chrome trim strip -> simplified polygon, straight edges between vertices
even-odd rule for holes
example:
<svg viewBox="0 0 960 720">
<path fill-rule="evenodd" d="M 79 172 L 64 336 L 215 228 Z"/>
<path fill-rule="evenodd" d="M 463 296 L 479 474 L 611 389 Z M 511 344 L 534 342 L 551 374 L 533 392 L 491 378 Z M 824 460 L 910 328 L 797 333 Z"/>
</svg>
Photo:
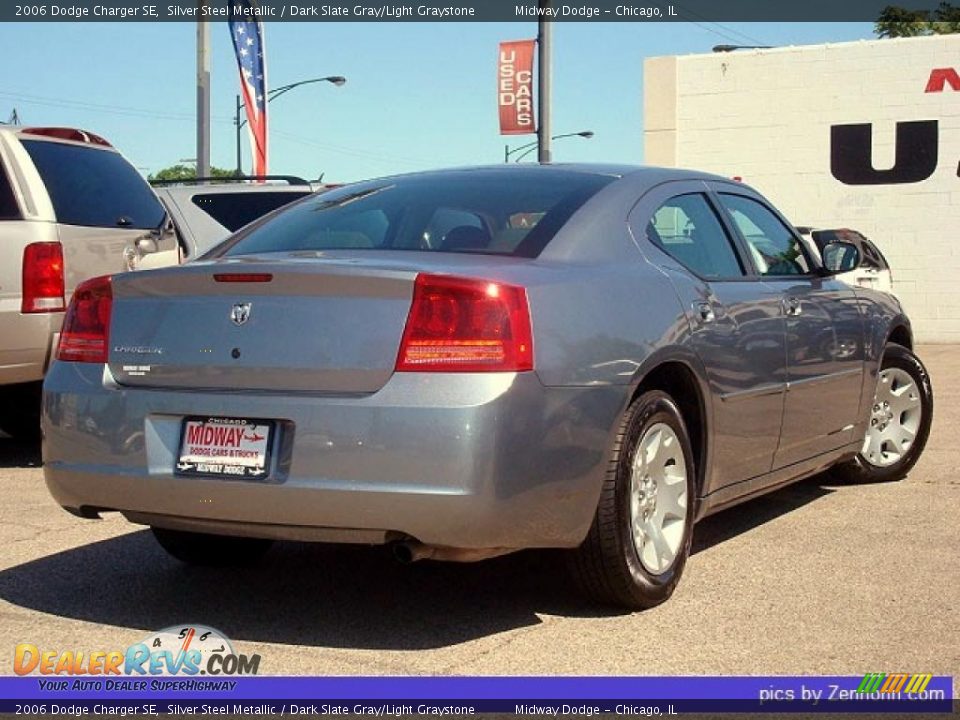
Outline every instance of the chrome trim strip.
<svg viewBox="0 0 960 720">
<path fill-rule="evenodd" d="M 799 386 L 815 385 L 821 383 L 829 382 L 846 377 L 863 374 L 863 368 L 855 368 L 825 375 L 819 375 L 798 380 L 791 380 L 786 383 L 786 388 L 788 392 L 793 388 Z"/>
<path fill-rule="evenodd" d="M 784 392 L 787 388 L 787 383 L 778 383 L 763 385 L 758 387 L 727 393 L 721 393 L 720 397 L 723 402 L 738 402 L 749 398 L 780 394 Z"/>
</svg>

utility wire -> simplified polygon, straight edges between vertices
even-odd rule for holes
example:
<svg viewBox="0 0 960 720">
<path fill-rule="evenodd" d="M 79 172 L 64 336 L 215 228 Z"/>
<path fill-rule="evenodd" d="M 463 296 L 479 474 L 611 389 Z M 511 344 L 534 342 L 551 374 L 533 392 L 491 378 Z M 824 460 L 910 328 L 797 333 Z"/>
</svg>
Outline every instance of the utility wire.
<svg viewBox="0 0 960 720">
<path fill-rule="evenodd" d="M 161 120 L 195 121 L 195 114 L 169 111 L 156 111 L 143 108 L 109 105 L 66 99 L 53 98 L 19 92 L 0 91 L 0 98 L 14 99 L 20 103 L 79 110 L 122 116 Z M 423 164 L 423 158 L 419 159 L 381 154 L 358 149 L 322 143 L 294 134 L 272 129 L 271 134 L 303 144 L 343 155 L 389 164 L 398 162 Z M 234 118 L 214 117 L 213 120 L 219 123 L 234 125 Z"/>
<path fill-rule="evenodd" d="M 137 117 L 153 119 L 194 121 L 196 116 L 192 113 L 185 113 L 120 106 L 105 105 L 74 100 L 53 98 L 35 95 L 5 91 L 0 91 L 0 97 L 12 99 L 22 103 L 61 108 L 74 109 L 131 117 Z M 233 118 L 218 117 L 213 119 L 218 122 L 233 124 Z"/>
<path fill-rule="evenodd" d="M 760 45 L 770 45 L 767 42 L 751 36 L 736 29 L 718 22 L 708 20 L 702 15 L 681 5 L 674 5 L 680 17 L 686 16 L 687 21 L 703 29 L 727 40 L 731 41 L 735 44 L 743 44 L 745 40 L 751 44 Z M 708 23 L 722 29 L 715 29 L 703 23 Z M 697 22 L 699 20 L 704 22 Z"/>
<path fill-rule="evenodd" d="M 380 162 L 386 164 L 394 164 L 399 162 L 421 165 L 429 164 L 422 158 L 415 158 L 372 152 L 360 149 L 327 144 L 273 128 L 270 131 L 271 136 L 277 136 L 305 145 L 352 157 Z"/>
</svg>

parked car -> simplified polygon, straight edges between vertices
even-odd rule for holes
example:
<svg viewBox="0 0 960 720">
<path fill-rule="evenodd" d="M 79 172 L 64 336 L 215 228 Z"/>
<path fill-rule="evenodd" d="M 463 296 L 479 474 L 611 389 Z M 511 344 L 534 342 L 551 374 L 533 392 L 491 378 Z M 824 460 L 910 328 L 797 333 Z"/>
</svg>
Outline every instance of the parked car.
<svg viewBox="0 0 960 720">
<path fill-rule="evenodd" d="M 39 434 L 40 382 L 54 351 L 67 302 L 74 288 L 85 279 L 130 268 L 144 253 L 176 246 L 174 237 L 165 232 L 166 214 L 160 202 L 135 168 L 100 135 L 69 127 L 0 127 L 0 429 L 15 436 Z"/>
<path fill-rule="evenodd" d="M 846 229 L 828 229 L 820 230 L 805 226 L 797 227 L 802 236 L 830 269 L 839 273 L 837 278 L 849 284 L 887 292 L 893 292 L 893 278 L 889 264 L 877 245 L 856 230 Z M 851 252 L 849 246 L 854 246 L 858 251 L 856 255 Z"/>
<path fill-rule="evenodd" d="M 476 560 L 525 548 L 569 548 L 574 576 L 595 599 L 632 608 L 648 608 L 671 596 L 688 557 L 695 520 L 829 467 L 850 480 L 899 479 L 914 465 L 926 442 L 932 413 L 930 378 L 913 352 L 910 324 L 894 296 L 840 283 L 804 246 L 795 230 L 763 197 L 743 184 L 692 171 L 612 166 L 542 165 L 439 171 L 375 180 L 308 197 L 242 230 L 205 257 L 179 267 L 93 279 L 75 292 L 54 365 L 46 378 L 43 410 L 45 479 L 57 503 L 82 518 L 113 510 L 151 528 L 163 548 L 186 563 L 215 564 L 250 561 L 277 539 L 393 544 L 400 559 Z"/>
<path fill-rule="evenodd" d="M 315 191 L 310 182 L 294 176 L 265 176 L 239 179 L 204 178 L 188 181 L 162 181 L 154 183 L 154 188 L 171 217 L 177 233 L 179 247 L 163 255 L 155 255 L 141 263 L 141 269 L 166 266 L 189 260 L 202 254 L 247 224 L 280 207 Z"/>
</svg>

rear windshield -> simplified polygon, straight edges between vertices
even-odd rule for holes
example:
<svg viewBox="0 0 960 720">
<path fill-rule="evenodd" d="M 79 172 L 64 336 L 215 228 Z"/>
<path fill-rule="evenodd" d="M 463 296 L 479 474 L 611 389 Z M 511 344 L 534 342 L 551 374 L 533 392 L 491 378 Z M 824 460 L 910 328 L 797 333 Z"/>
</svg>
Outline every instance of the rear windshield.
<svg viewBox="0 0 960 720">
<path fill-rule="evenodd" d="M 580 206 L 615 178 L 608 176 L 575 172 L 491 172 L 477 171 L 414 176 L 348 186 L 301 201 L 247 234 L 243 234 L 214 250 L 214 256 L 281 252 L 370 249 L 375 250 L 410 250 L 511 255 L 535 258 L 554 235 Z"/>
<path fill-rule="evenodd" d="M 62 143 L 31 140 L 21 140 L 38 171 L 50 196 L 58 222 L 63 224 L 95 227 L 153 229 L 161 224 L 165 216 L 163 207 L 142 176 L 119 154 L 112 151 Z"/>
<path fill-rule="evenodd" d="M 310 191 L 297 192 L 293 191 L 279 192 L 264 191 L 262 192 L 245 192 L 197 194 L 192 197 L 192 202 L 230 232 L 233 232 L 276 209 L 307 195 Z"/>
</svg>

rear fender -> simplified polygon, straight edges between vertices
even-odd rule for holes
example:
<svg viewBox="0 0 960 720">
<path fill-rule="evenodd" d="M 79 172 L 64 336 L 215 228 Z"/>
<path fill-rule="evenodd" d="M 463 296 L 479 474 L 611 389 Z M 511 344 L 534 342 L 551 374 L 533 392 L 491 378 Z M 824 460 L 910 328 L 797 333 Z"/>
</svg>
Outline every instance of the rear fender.
<svg viewBox="0 0 960 720">
<path fill-rule="evenodd" d="M 694 447 L 694 455 L 697 460 L 697 498 L 705 496 L 704 488 L 709 488 L 711 480 L 710 472 L 713 437 L 713 399 L 707 379 L 707 372 L 699 356 L 691 349 L 681 345 L 663 346 L 647 357 L 635 375 L 631 384 L 632 390 L 630 397 L 630 403 L 648 388 L 653 387 L 653 376 L 657 369 L 669 363 L 680 364 L 686 368 L 695 381 L 701 429 L 697 443 L 695 429 L 688 427 Z"/>
</svg>

